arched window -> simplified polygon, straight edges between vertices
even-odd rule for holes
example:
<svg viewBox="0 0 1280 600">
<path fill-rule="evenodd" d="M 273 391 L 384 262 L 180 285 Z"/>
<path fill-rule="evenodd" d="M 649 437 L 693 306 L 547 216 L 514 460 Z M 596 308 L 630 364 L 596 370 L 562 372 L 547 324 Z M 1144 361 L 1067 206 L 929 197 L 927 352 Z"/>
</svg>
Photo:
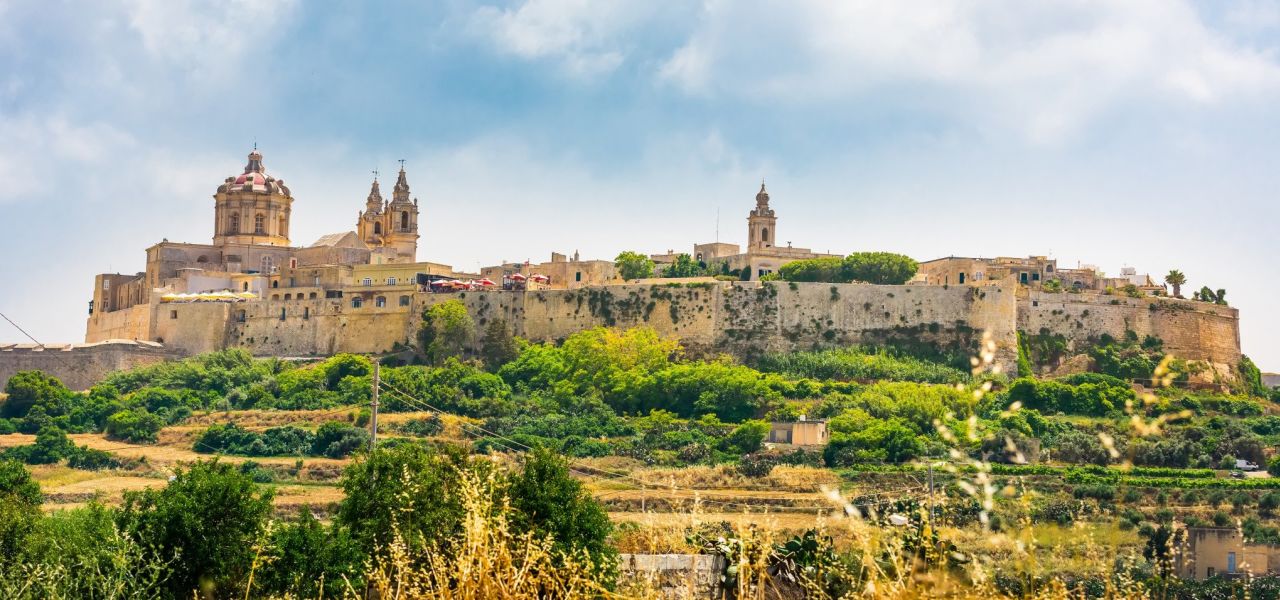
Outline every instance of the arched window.
<svg viewBox="0 0 1280 600">
<path fill-rule="evenodd" d="M 208 261 L 207 257 L 203 256 L 201 256 L 197 258 L 196 262 L 199 263 L 207 263 Z"/>
<path fill-rule="evenodd" d="M 282 236 L 282 237 L 287 236 L 287 222 L 285 216 L 280 216 L 278 220 L 278 224 L 277 235 Z"/>
<path fill-rule="evenodd" d="M 768 235 L 768 228 L 766 227 L 767 228 L 762 228 L 761 233 L 761 241 L 767 242 L 769 238 Z"/>
<path fill-rule="evenodd" d="M 386 307 L 386 296 L 378 296 L 375 300 L 375 307 Z"/>
<path fill-rule="evenodd" d="M 277 280 L 273 280 L 271 286 L 273 289 L 279 287 L 279 281 Z"/>
<path fill-rule="evenodd" d="M 375 222 L 374 225 L 374 234 L 379 236 L 382 232 L 381 223 L 379 222 Z"/>
<path fill-rule="evenodd" d="M 243 282 L 243 291 L 248 291 L 249 287 L 249 283 L 246 281 L 247 282 Z"/>
<path fill-rule="evenodd" d="M 357 296 L 352 298 L 351 303 L 352 308 L 361 308 L 363 303 L 361 297 Z"/>
<path fill-rule="evenodd" d="M 317 297 L 317 293 L 315 292 L 311 292 L 309 295 L 309 299 L 316 299 Z"/>
<path fill-rule="evenodd" d="M 400 227 L 401 231 L 409 231 L 409 214 L 407 211 L 403 211 L 400 216 Z"/>
<path fill-rule="evenodd" d="M 254 224 L 255 229 L 254 230 L 255 234 L 266 234 L 265 225 L 265 216 L 261 214 L 256 214 Z"/>
<path fill-rule="evenodd" d="M 232 213 L 229 220 L 228 233 L 233 234 L 239 233 L 240 229 L 240 219 L 238 213 Z"/>
<path fill-rule="evenodd" d="M 284 296 L 284 300 L 289 301 L 287 300 L 292 300 L 292 294 L 285 294 Z"/>
</svg>

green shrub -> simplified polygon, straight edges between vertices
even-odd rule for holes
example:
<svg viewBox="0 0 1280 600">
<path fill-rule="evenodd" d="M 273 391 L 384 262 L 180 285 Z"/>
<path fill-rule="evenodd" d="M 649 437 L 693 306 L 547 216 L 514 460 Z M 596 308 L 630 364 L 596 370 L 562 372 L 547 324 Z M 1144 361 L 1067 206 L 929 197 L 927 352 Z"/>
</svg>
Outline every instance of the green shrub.
<svg viewBox="0 0 1280 600">
<path fill-rule="evenodd" d="M 108 438 L 137 443 L 152 443 L 156 441 L 158 432 L 164 425 L 163 419 L 142 409 L 127 410 L 116 413 L 107 418 L 106 427 L 106 433 Z"/>
<path fill-rule="evenodd" d="M 179 468 L 168 485 L 163 488 L 126 493 L 119 520 L 121 527 L 141 544 L 153 547 L 160 555 L 182 557 L 171 564 L 170 592 L 176 597 L 184 597 L 192 591 L 207 584 L 218 597 L 240 592 L 235 587 L 247 577 L 254 558 L 253 547 L 272 512 L 272 490 L 258 488 L 252 480 L 230 464 L 214 462 L 198 462 L 187 468 Z"/>
</svg>

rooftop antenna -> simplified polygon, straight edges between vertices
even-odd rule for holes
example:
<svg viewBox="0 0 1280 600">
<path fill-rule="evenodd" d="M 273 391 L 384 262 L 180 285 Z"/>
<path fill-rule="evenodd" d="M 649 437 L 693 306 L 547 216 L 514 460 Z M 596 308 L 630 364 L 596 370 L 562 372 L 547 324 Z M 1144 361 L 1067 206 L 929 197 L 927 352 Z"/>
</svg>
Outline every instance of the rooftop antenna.
<svg viewBox="0 0 1280 600">
<path fill-rule="evenodd" d="M 253 149 L 256 151 L 258 149 L 256 140 L 256 136 L 255 136 L 253 144 Z"/>
<path fill-rule="evenodd" d="M 399 159 L 400 167 L 401 165 L 401 170 L 404 170 L 405 160 L 406 159 Z"/>
<path fill-rule="evenodd" d="M 379 173 L 379 172 L 376 168 L 370 172 L 374 175 L 374 179 L 376 182 L 378 177 Z"/>
</svg>

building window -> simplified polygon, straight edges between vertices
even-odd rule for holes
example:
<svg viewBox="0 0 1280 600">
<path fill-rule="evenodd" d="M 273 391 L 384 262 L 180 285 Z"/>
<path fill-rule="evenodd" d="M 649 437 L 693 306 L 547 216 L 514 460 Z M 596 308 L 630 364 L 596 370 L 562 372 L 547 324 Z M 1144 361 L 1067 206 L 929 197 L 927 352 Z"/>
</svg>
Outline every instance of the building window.
<svg viewBox="0 0 1280 600">
<path fill-rule="evenodd" d="M 380 308 L 386 306 L 386 297 L 382 296 L 378 296 L 375 300 L 375 306 Z"/>
<path fill-rule="evenodd" d="M 296 280 L 294 277 L 290 277 L 289 282 L 289 287 L 296 287 Z"/>
<path fill-rule="evenodd" d="M 111 281 L 108 279 L 106 279 L 104 277 L 103 281 L 102 288 L 104 291 L 110 289 L 110 285 Z"/>
<path fill-rule="evenodd" d="M 399 298 L 399 306 L 405 307 L 410 306 L 411 302 L 411 297 L 407 295 L 401 295 Z"/>
<path fill-rule="evenodd" d="M 1020 273 L 1020 281 L 1023 285 L 1028 283 L 1028 274 L 1024 272 L 1025 273 Z"/>
<path fill-rule="evenodd" d="M 274 263 L 273 258 L 269 255 L 264 255 L 261 260 L 262 270 L 263 273 L 272 273 L 274 270 Z"/>
<path fill-rule="evenodd" d="M 1237 569 L 1236 558 L 1236 552 L 1228 552 L 1227 555 L 1227 568 L 1226 566 L 1227 573 L 1231 574 L 1236 573 Z"/>
<path fill-rule="evenodd" d="M 280 317 L 278 318 L 282 321 L 286 320 L 286 310 L 285 308 L 281 308 L 280 313 Z"/>
<path fill-rule="evenodd" d="M 965 282 L 965 274 L 963 273 L 959 273 L 959 277 L 958 280 L 959 284 L 964 284 Z"/>
<path fill-rule="evenodd" d="M 279 282 L 278 280 L 274 280 L 271 282 L 271 286 L 274 290 L 275 289 L 279 287 Z"/>
<path fill-rule="evenodd" d="M 374 227 L 374 234 L 379 236 L 382 232 L 381 224 L 379 222 L 375 222 Z"/>
<path fill-rule="evenodd" d="M 297 259 L 295 258 L 290 258 L 289 261 L 290 268 L 297 268 Z"/>
<path fill-rule="evenodd" d="M 409 231 L 409 215 L 407 211 L 401 213 L 400 227 L 401 231 Z"/>
<path fill-rule="evenodd" d="M 249 287 L 249 283 L 246 281 L 247 282 L 243 282 L 243 291 L 248 291 Z"/>
<path fill-rule="evenodd" d="M 1032 280 L 1035 281 L 1040 281 L 1041 277 L 1039 273 L 1033 273 L 1032 276 Z"/>
<path fill-rule="evenodd" d="M 395 277 L 388 277 L 387 280 L 387 285 L 397 285 L 397 278 Z"/>
<path fill-rule="evenodd" d="M 1054 268 L 1053 265 L 1046 265 L 1046 271 L 1050 273 L 1052 273 Z"/>
<path fill-rule="evenodd" d="M 1215 575 L 1215 571 L 1214 567 L 1210 566 L 1211 567 L 1207 567 L 1206 574 L 1206 578 L 1211 578 Z"/>
<path fill-rule="evenodd" d="M 178 317 L 178 312 L 175 310 L 171 310 L 170 313 L 170 318 L 173 319 L 177 319 Z"/>
<path fill-rule="evenodd" d="M 287 236 L 287 222 L 285 216 L 280 216 L 278 219 L 278 224 L 277 235 L 283 237 Z"/>
<path fill-rule="evenodd" d="M 371 286 L 372 282 L 371 278 L 365 278 L 363 279 L 362 280 L 362 285 L 367 286 Z"/>
<path fill-rule="evenodd" d="M 240 219 L 238 213 L 232 213 L 229 222 L 228 233 L 233 234 L 239 233 L 240 227 Z"/>
<path fill-rule="evenodd" d="M 237 311 L 236 317 L 236 321 L 242 323 L 246 322 L 246 311 L 240 310 L 242 311 Z"/>
<path fill-rule="evenodd" d="M 582 280 L 582 274 L 580 271 L 575 273 L 575 281 L 577 282 L 581 282 Z"/>
<path fill-rule="evenodd" d="M 317 297 L 317 293 L 315 292 L 311 292 L 309 295 L 309 299 L 316 299 Z"/>
<path fill-rule="evenodd" d="M 761 241 L 763 242 L 767 242 L 769 238 L 768 237 L 768 228 L 762 228 L 761 233 Z"/>
<path fill-rule="evenodd" d="M 280 298 L 279 294 L 274 294 L 271 296 L 271 300 L 276 301 L 280 299 Z"/>
<path fill-rule="evenodd" d="M 304 307 L 304 314 L 303 316 L 304 320 L 310 319 L 309 318 L 309 307 Z"/>
<path fill-rule="evenodd" d="M 261 214 L 255 215 L 254 230 L 255 234 L 265 234 L 265 217 Z"/>
<path fill-rule="evenodd" d="M 363 303 L 362 298 L 357 296 L 352 298 L 351 304 L 352 308 L 361 308 Z"/>
</svg>

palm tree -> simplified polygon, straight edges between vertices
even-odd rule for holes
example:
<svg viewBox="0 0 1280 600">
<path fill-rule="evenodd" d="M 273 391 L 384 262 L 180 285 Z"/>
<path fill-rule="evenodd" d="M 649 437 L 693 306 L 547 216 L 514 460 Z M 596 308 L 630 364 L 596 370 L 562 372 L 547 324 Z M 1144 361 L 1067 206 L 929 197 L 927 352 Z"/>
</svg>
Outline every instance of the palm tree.
<svg viewBox="0 0 1280 600">
<path fill-rule="evenodd" d="M 1186 277 L 1181 271 L 1174 269 L 1169 272 L 1164 278 L 1164 282 L 1173 287 L 1173 296 L 1176 297 L 1181 298 L 1180 290 L 1181 286 L 1186 283 Z"/>
</svg>

